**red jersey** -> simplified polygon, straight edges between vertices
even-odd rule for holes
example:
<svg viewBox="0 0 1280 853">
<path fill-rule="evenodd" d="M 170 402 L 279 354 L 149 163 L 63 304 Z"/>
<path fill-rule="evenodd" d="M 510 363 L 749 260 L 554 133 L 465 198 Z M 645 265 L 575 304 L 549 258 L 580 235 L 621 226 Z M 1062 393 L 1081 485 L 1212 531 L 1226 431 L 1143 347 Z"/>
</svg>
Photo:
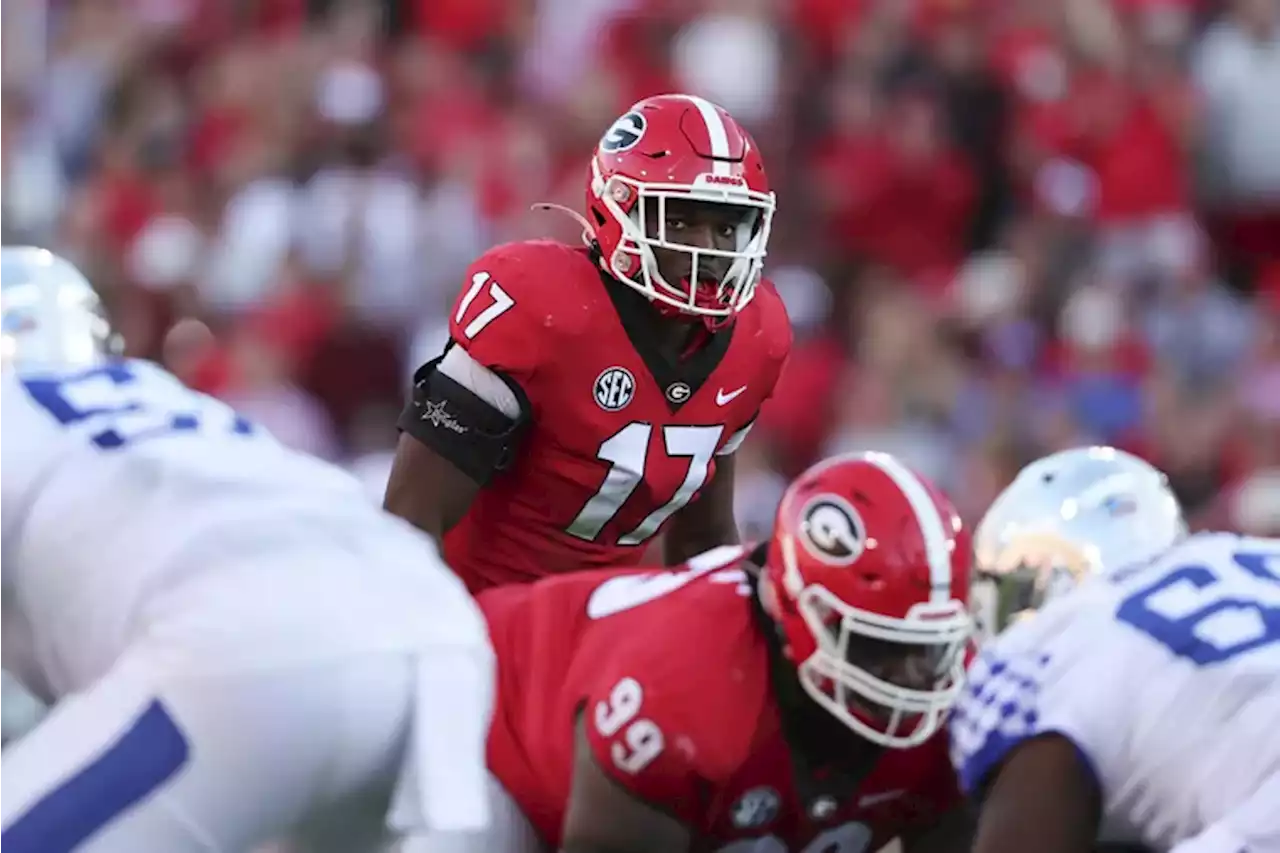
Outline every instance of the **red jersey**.
<svg viewBox="0 0 1280 853">
<path fill-rule="evenodd" d="M 945 729 L 915 749 L 882 751 L 844 802 L 830 801 L 818 820 L 809 817 L 797 791 L 791 749 L 783 733 L 783 713 L 771 683 L 770 662 L 776 658 L 760 626 L 742 563 L 743 549 L 723 546 L 692 560 L 683 571 L 575 573 L 530 585 L 499 588 L 480 595 L 498 659 L 497 703 L 488 744 L 488 765 L 553 850 L 559 847 L 571 781 L 575 717 L 581 711 L 597 764 L 621 786 L 684 822 L 693 831 L 695 851 L 713 851 L 738 840 L 773 838 L 779 850 L 875 850 L 903 832 L 927 826 L 961 801 L 947 752 Z M 856 736 L 830 717 L 839 731 L 826 754 Z"/>
<path fill-rule="evenodd" d="M 444 538 L 445 559 L 474 592 L 495 585 L 524 581 L 571 569 L 635 565 L 668 520 L 695 497 L 715 474 L 717 456 L 733 453 L 774 386 L 792 341 L 784 306 L 772 287 L 764 284 L 732 324 L 682 360 L 671 362 L 655 346 L 652 322 L 661 322 L 645 297 L 603 276 L 588 251 L 544 240 L 506 245 L 491 250 L 474 262 L 451 317 L 451 339 L 479 363 L 505 375 L 522 389 L 532 420 L 513 465 L 481 490 L 465 516 Z"/>
</svg>

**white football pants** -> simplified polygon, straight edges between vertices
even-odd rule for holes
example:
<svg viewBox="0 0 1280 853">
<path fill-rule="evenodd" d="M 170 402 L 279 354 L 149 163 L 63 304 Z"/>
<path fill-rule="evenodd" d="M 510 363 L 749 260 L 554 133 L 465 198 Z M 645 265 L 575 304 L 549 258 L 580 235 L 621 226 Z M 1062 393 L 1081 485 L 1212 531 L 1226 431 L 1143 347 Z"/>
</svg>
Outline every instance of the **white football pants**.
<svg viewBox="0 0 1280 853">
<path fill-rule="evenodd" d="M 335 611 L 299 616 L 303 595 L 280 611 L 288 629 L 273 628 L 267 607 L 251 607 L 241 623 L 227 623 L 225 611 L 187 610 L 174 631 L 134 641 L 102 678 L 61 698 L 37 728 L 7 748 L 0 760 L 4 853 L 240 853 L 287 832 L 293 825 L 372 791 L 386 791 L 393 799 L 386 823 L 396 836 L 421 841 L 437 833 L 487 825 L 485 746 L 493 693 L 493 659 L 482 617 L 461 586 L 449 584 L 432 601 L 420 601 L 423 619 L 448 624 L 435 632 L 440 641 L 388 635 L 342 655 L 336 636 L 361 636 L 359 620 Z M 371 633 L 379 634 L 368 607 L 356 607 Z M 273 657 L 268 650 L 273 640 L 289 652 Z M 236 590 L 252 598 L 266 589 Z M 196 640 L 184 645 L 182 625 Z"/>
<path fill-rule="evenodd" d="M 487 781 L 489 823 L 484 829 L 469 831 L 435 834 L 421 842 L 415 841 L 406 843 L 397 853 L 551 853 L 514 799 L 497 778 L 489 774 Z"/>
<path fill-rule="evenodd" d="M 433 745 L 443 745 L 445 754 L 427 754 L 431 772 L 461 778 L 483 767 L 491 676 L 487 654 L 452 653 L 456 661 L 437 660 L 427 666 L 409 654 L 382 654 L 284 670 L 185 678 L 153 675 L 143 656 L 124 662 L 87 692 L 64 698 L 35 730 L 0 754 L 0 850 L 8 853 L 238 853 L 281 834 L 319 809 L 339 807 L 343 800 L 378 788 L 390 793 L 410 770 L 416 724 L 431 724 L 431 707 L 419 714 L 421 701 L 465 707 L 471 723 L 432 733 Z M 425 827 L 397 826 L 404 834 L 429 833 Z"/>
</svg>

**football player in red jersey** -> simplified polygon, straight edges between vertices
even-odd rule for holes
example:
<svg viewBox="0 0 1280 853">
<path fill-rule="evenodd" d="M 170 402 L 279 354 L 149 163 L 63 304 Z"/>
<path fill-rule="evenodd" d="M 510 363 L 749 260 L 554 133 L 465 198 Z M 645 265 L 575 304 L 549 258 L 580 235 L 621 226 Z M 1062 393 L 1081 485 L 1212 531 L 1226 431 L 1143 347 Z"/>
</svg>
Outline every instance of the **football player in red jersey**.
<svg viewBox="0 0 1280 853">
<path fill-rule="evenodd" d="M 605 133 L 590 162 L 584 249 L 544 240 L 509 244 L 488 251 L 472 264 L 451 318 L 451 340 L 443 356 L 418 369 L 412 399 L 399 420 L 401 434 L 385 507 L 443 540 L 447 560 L 474 591 L 571 569 L 636 565 L 652 537 L 665 531 L 666 562 L 671 565 L 714 546 L 739 541 L 733 514 L 733 456 L 774 385 L 791 345 L 791 330 L 782 302 L 761 276 L 775 203 L 760 154 L 750 136 L 723 109 L 693 96 L 667 95 L 638 102 Z"/>
<path fill-rule="evenodd" d="M 496 589 L 480 595 L 499 662 L 498 698 L 487 749 L 494 820 L 488 833 L 463 845 L 463 850 L 677 853 L 688 851 L 855 853 L 874 851 L 897 836 L 908 851 L 964 849 L 967 832 L 953 833 L 948 818 L 965 818 L 949 759 L 943 720 L 961 685 L 972 624 L 968 609 L 970 537 L 945 495 L 890 456 L 868 454 L 828 460 L 800 476 L 782 498 L 772 541 L 751 555 L 741 546 L 719 546 L 673 571 L 582 572 Z"/>
</svg>

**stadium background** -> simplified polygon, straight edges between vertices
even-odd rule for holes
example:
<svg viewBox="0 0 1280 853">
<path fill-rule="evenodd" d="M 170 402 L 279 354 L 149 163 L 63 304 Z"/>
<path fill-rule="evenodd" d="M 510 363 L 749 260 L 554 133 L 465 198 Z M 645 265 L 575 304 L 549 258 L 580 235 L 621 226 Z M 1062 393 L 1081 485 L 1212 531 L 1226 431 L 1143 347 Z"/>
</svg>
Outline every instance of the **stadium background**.
<svg viewBox="0 0 1280 853">
<path fill-rule="evenodd" d="M 738 463 L 739 509 L 748 532 L 764 532 L 786 478 L 823 453 L 860 448 L 890 449 L 940 481 L 973 519 L 1025 460 L 1088 440 L 1119 444 L 1164 468 L 1198 524 L 1280 535 L 1280 0 L 216 0 L 15 0 L 3 4 L 3 241 L 37 243 L 69 256 L 98 284 L 133 352 L 159 359 L 191 384 L 227 399 L 291 444 L 353 467 L 379 498 L 395 439 L 394 422 L 412 368 L 439 351 L 465 264 L 490 244 L 536 236 L 578 239 L 570 219 L 528 210 L 538 200 L 581 206 L 586 156 L 608 122 L 639 97 L 666 91 L 694 91 L 723 105 L 756 134 L 780 200 L 769 265 L 798 335 L 791 362 Z"/>
</svg>

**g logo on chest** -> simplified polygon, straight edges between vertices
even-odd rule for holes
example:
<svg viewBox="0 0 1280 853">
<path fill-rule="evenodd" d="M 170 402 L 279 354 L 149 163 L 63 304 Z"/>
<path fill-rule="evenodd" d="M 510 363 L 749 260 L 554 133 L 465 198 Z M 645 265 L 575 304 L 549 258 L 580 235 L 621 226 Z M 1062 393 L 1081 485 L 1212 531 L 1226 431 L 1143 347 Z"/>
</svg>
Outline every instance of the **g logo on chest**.
<svg viewBox="0 0 1280 853">
<path fill-rule="evenodd" d="M 672 403 L 678 404 L 687 401 L 693 392 L 687 383 L 681 381 L 677 381 L 668 386 L 665 391 L 665 397 Z"/>
<path fill-rule="evenodd" d="M 801 513 L 801 541 L 807 552 L 828 565 L 847 566 L 856 561 L 863 553 L 866 539 L 865 524 L 858 513 L 849 502 L 834 494 L 826 494 L 812 498 L 804 507 Z"/>
</svg>

